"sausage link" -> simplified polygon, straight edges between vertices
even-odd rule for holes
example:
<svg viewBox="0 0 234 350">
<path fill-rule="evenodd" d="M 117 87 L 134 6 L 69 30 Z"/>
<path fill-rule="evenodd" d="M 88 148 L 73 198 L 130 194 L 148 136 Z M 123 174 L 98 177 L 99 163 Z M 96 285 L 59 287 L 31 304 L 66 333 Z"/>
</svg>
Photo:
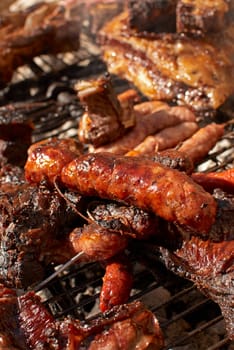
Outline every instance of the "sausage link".
<svg viewBox="0 0 234 350">
<path fill-rule="evenodd" d="M 174 222 L 200 235 L 206 235 L 215 221 L 217 205 L 215 199 L 200 186 L 193 181 L 189 176 L 174 169 L 170 169 L 150 160 L 138 157 L 132 157 L 116 156 L 109 153 L 86 154 L 72 161 L 62 169 L 61 178 L 62 182 L 67 186 L 75 189 L 83 195 L 100 197 L 124 202 L 152 212 L 161 217 L 169 221 Z"/>
</svg>

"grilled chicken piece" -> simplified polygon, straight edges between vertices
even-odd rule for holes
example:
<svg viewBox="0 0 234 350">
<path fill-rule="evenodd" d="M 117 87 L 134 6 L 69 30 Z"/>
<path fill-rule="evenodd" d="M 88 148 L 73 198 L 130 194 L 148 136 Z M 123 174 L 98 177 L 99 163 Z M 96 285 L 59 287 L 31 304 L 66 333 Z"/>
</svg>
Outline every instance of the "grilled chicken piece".
<svg viewBox="0 0 234 350">
<path fill-rule="evenodd" d="M 233 217 L 234 199 L 232 195 L 226 195 L 219 190 L 214 195 L 222 201 L 222 213 L 220 216 L 220 225 L 227 232 L 226 239 L 216 242 L 209 240 L 204 241 L 195 236 L 189 240 L 184 240 L 182 246 L 173 251 L 161 247 L 162 258 L 169 269 L 180 275 L 193 281 L 199 289 L 203 292 L 210 298 L 219 304 L 223 315 L 226 322 L 226 326 L 230 339 L 234 339 L 234 287 L 233 283 L 234 279 L 234 234 L 233 223 L 227 226 L 227 218 Z"/>
<path fill-rule="evenodd" d="M 168 33 L 158 34 L 140 37 L 129 31 L 127 22 L 128 12 L 123 12 L 103 27 L 99 34 L 99 41 L 101 45 L 103 58 L 106 63 L 110 72 L 127 79 L 135 84 L 143 94 L 152 99 L 163 100 L 173 100 L 178 103 L 188 105 L 199 111 L 208 111 L 216 109 L 233 93 L 233 56 L 234 50 L 233 43 L 234 31 L 232 26 L 227 29 L 224 33 L 219 33 L 210 38 L 198 39 L 189 38 L 178 34 Z"/>
<path fill-rule="evenodd" d="M 14 70 L 18 67 L 29 62 L 35 56 L 43 54 L 54 54 L 67 51 L 75 50 L 79 48 L 79 32 L 80 22 L 78 17 L 71 7 L 55 3 L 40 3 L 23 11 L 7 14 L 1 18 L 0 32 L 1 40 L 0 44 L 1 48 L 0 61 L 0 81 L 2 85 L 8 82 L 12 77 Z"/>
<path fill-rule="evenodd" d="M 228 0 L 201 0 L 197 1 L 189 0 L 180 0 L 178 1 L 176 17 L 177 23 L 177 31 L 182 33 L 203 34 L 203 35 L 210 32 L 218 31 L 222 30 L 226 26 L 227 26 L 233 14 L 233 8 L 232 1 Z"/>
<path fill-rule="evenodd" d="M 151 32 L 175 32 L 176 28 L 176 10 L 177 0 L 163 0 L 165 1 L 157 0 L 143 0 L 145 1 L 137 0 L 127 0 L 128 22 L 129 28 L 136 30 L 136 32 L 142 32 L 146 31 Z"/>
</svg>

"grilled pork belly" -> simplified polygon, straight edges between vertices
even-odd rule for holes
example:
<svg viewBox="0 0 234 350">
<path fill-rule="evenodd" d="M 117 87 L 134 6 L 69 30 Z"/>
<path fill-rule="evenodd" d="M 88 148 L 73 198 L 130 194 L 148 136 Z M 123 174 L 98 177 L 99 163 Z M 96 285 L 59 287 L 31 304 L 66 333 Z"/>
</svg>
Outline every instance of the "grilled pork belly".
<svg viewBox="0 0 234 350">
<path fill-rule="evenodd" d="M 234 34 L 233 27 L 228 28 L 224 33 L 219 33 L 215 36 L 209 38 L 199 39 L 189 38 L 176 33 L 158 34 L 140 37 L 133 31 L 129 31 L 128 24 L 128 12 L 123 12 L 103 27 L 99 34 L 99 40 L 102 47 L 102 54 L 110 72 L 127 79 L 135 84 L 143 94 L 152 99 L 163 100 L 172 100 L 180 104 L 188 105 L 199 111 L 211 110 L 216 109 L 225 102 L 227 98 L 233 91 L 233 77 L 234 73 L 233 66 L 233 36 Z"/>
<path fill-rule="evenodd" d="M 1 39 L 0 44 L 1 49 L 0 60 L 0 78 L 1 84 L 7 83 L 12 77 L 14 70 L 18 67 L 28 62 L 34 57 L 41 54 L 54 54 L 71 50 L 75 50 L 79 48 L 79 19 L 72 9 L 72 7 L 64 6 L 55 3 L 41 3 L 22 11 L 11 13 L 1 17 L 0 34 Z"/>
<path fill-rule="evenodd" d="M 209 32 L 220 31 L 226 26 L 227 26 L 233 14 L 231 9 L 233 8 L 232 1 L 226 0 L 202 0 L 198 1 L 188 0 L 180 0 L 178 1 L 176 17 L 177 23 L 177 31 L 179 32 L 197 34 L 205 34 Z"/>
</svg>

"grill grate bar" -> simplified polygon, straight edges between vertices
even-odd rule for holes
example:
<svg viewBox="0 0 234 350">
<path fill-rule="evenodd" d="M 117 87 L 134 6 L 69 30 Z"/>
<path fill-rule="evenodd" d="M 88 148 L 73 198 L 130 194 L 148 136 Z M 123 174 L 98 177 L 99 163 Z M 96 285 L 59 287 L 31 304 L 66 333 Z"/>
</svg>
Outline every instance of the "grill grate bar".
<svg viewBox="0 0 234 350">
<path fill-rule="evenodd" d="M 221 347 L 225 345 L 230 343 L 230 341 L 227 337 L 218 342 L 214 345 L 209 347 L 209 348 L 206 349 L 208 350 L 214 350 L 221 349 Z"/>
<path fill-rule="evenodd" d="M 183 318 L 195 310 L 206 304 L 211 303 L 212 303 L 212 301 L 208 299 L 204 299 L 203 301 L 199 302 L 199 303 L 185 309 L 187 310 L 184 311 L 179 313 L 175 316 L 171 318 L 171 319 L 167 321 L 162 323 L 161 326 L 164 328 L 170 325 L 170 324 L 175 322 Z"/>
<path fill-rule="evenodd" d="M 205 330 L 213 325 L 217 323 L 223 319 L 221 315 L 217 317 L 196 328 L 196 329 L 190 332 L 185 336 L 184 337 L 180 337 L 178 340 L 174 340 L 172 343 L 168 344 L 166 348 L 164 349 L 169 349 L 173 346 L 175 346 L 183 344 L 187 341 L 192 337 Z"/>
</svg>

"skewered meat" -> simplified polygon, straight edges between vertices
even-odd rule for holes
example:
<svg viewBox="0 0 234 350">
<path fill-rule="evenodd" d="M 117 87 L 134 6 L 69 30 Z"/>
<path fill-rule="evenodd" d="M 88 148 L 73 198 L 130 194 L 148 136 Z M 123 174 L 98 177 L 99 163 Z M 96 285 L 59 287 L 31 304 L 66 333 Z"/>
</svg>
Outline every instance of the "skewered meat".
<svg viewBox="0 0 234 350">
<path fill-rule="evenodd" d="M 219 31 L 228 25 L 229 20 L 233 14 L 231 10 L 231 1 L 227 0 L 220 0 L 212 1 L 208 0 L 198 1 L 195 2 L 191 0 L 179 0 L 177 6 L 176 18 L 177 20 L 177 32 L 196 34 L 194 35 L 205 34 L 214 31 Z"/>
<path fill-rule="evenodd" d="M 184 141 L 182 145 L 178 149 L 178 150 L 188 155 L 192 160 L 195 164 L 202 160 L 208 153 L 217 142 L 224 134 L 224 125 L 222 124 L 211 123 L 202 128 L 195 132 L 193 136 L 187 140 Z"/>
<path fill-rule="evenodd" d="M 37 186 L 26 184 L 15 186 L 15 191 L 0 193 L 0 253 L 2 261 L 0 269 L 0 279 L 7 285 L 19 288 L 25 288 L 33 283 L 41 280 L 44 276 L 44 270 L 47 265 L 52 262 L 59 264 L 65 262 L 73 256 L 73 250 L 71 250 L 70 245 L 64 238 L 66 233 L 70 232 L 78 223 L 77 216 L 55 189 L 50 189 L 46 186 L 42 184 Z M 78 208 L 80 197 L 76 197 L 76 203 Z"/>
<path fill-rule="evenodd" d="M 120 137 L 125 131 L 125 127 L 122 121 L 123 110 L 117 96 L 114 91 L 110 76 L 105 76 L 98 79 L 86 81 L 83 80 L 76 84 L 75 88 L 78 92 L 78 96 L 85 110 L 80 121 L 78 132 L 79 140 L 83 143 L 90 143 L 95 146 L 99 146 Z M 133 109 L 129 116 L 130 122 L 133 122 L 132 127 L 135 123 Z"/>
<path fill-rule="evenodd" d="M 141 142 L 148 136 L 156 133 L 165 128 L 185 122 L 195 122 L 196 117 L 194 113 L 188 108 L 184 107 L 170 107 L 167 105 L 157 101 L 153 101 L 149 102 L 145 102 L 134 105 L 134 110 L 136 114 L 136 125 L 129 132 L 124 135 L 119 139 L 110 143 L 97 148 L 91 147 L 89 149 L 90 152 L 110 152 L 116 154 L 125 154 L 130 151 Z"/>
<path fill-rule="evenodd" d="M 167 168 L 150 160 L 137 157 L 126 157 L 118 156 L 108 153 L 97 153 L 84 155 L 74 160 L 62 169 L 61 175 L 61 179 L 64 185 L 76 190 L 81 194 L 88 196 L 97 196 L 104 198 L 121 201 L 141 208 L 145 210 L 153 211 L 155 214 L 185 227 L 189 230 L 195 231 L 197 235 L 206 236 L 215 220 L 216 214 L 216 203 L 212 196 L 206 192 L 198 185 L 193 182 L 187 175 L 176 170 Z"/>
<path fill-rule="evenodd" d="M 29 147 L 28 152 L 28 157 L 27 161 L 25 165 L 25 176 L 26 180 L 33 182 L 39 182 L 43 180 L 49 181 L 52 183 L 60 173 L 65 164 L 69 163 L 73 159 L 81 154 L 82 148 L 80 144 L 73 139 L 62 139 L 53 138 L 45 140 L 33 144 Z"/>
<path fill-rule="evenodd" d="M 69 234 L 69 239 L 75 253 L 84 252 L 84 259 L 88 261 L 100 261 L 108 259 L 121 252 L 127 247 L 128 242 L 128 238 L 125 236 L 120 234 L 117 230 L 115 231 L 107 229 L 95 223 L 91 223 L 91 224 L 76 228 Z"/>
<path fill-rule="evenodd" d="M 193 180 L 202 186 L 205 190 L 210 192 L 212 193 L 214 189 L 219 188 L 228 193 L 233 194 L 234 194 L 234 169 L 232 168 L 233 169 L 228 169 L 220 172 L 200 173 L 193 173 L 192 176 Z"/>
<path fill-rule="evenodd" d="M 137 33 L 146 31 L 151 32 L 175 32 L 176 28 L 176 10 L 177 0 L 163 0 L 165 1 L 157 0 L 146 0 L 142 1 L 138 0 L 128 0 L 127 2 L 128 20 L 128 24 L 131 29 L 135 29 Z"/>
<path fill-rule="evenodd" d="M 69 50 L 75 50 L 79 48 L 79 19 L 72 7 L 66 6 L 66 7 L 56 3 L 46 3 L 44 2 L 28 8 L 24 11 L 20 11 L 15 13 L 11 13 L 1 18 L 0 35 L 1 33 L 1 44 L 0 67 L 1 73 L 0 78 L 1 84 L 5 84 L 10 80 L 15 69 L 20 66 L 28 62 L 34 57 L 38 55 L 47 53 L 54 54 Z"/>
<path fill-rule="evenodd" d="M 175 147 L 177 145 L 181 142 L 190 137 L 199 129 L 198 124 L 194 122 L 184 122 L 174 126 L 166 128 L 159 132 L 154 135 L 147 136 L 141 143 L 134 148 L 133 153 L 136 152 L 140 155 L 141 154 L 153 154 L 156 152 Z M 131 156 L 131 151 L 126 154 Z"/>
<path fill-rule="evenodd" d="M 191 38 L 177 34 L 165 33 L 153 36 L 143 37 L 136 36 L 129 31 L 127 24 L 128 13 L 125 11 L 108 23 L 99 31 L 99 39 L 102 49 L 103 58 L 107 65 L 109 72 L 118 75 L 127 79 L 135 84 L 143 94 L 152 99 L 163 100 L 173 100 L 180 104 L 191 106 L 198 111 L 214 110 L 221 106 L 225 101 L 233 92 L 233 27 L 228 28 L 225 33 L 218 33 L 217 37 L 197 39 Z"/>
<path fill-rule="evenodd" d="M 132 268 L 128 258 L 123 254 L 115 257 L 109 260 L 105 264 L 105 274 L 103 278 L 103 283 L 100 295 L 100 311 L 104 312 L 110 309 L 114 306 L 120 305 L 126 303 L 129 298 L 133 283 L 133 279 Z"/>
<path fill-rule="evenodd" d="M 34 349 L 69 350 L 82 348 L 100 350 L 106 347 L 117 350 L 121 342 L 123 350 L 129 350 L 136 345 L 139 350 L 145 350 L 150 346 L 160 350 L 163 346 L 163 336 L 156 317 L 139 302 L 135 302 L 115 307 L 108 312 L 88 323 L 82 323 L 78 320 L 65 319 L 57 322 L 42 303 L 40 298 L 33 292 L 29 292 L 24 295 L 19 297 L 12 291 L 1 286 L 0 301 L 1 320 L 0 321 L 0 334 L 2 334 L 8 339 L 9 349 L 17 349 L 21 350 Z"/>
</svg>

